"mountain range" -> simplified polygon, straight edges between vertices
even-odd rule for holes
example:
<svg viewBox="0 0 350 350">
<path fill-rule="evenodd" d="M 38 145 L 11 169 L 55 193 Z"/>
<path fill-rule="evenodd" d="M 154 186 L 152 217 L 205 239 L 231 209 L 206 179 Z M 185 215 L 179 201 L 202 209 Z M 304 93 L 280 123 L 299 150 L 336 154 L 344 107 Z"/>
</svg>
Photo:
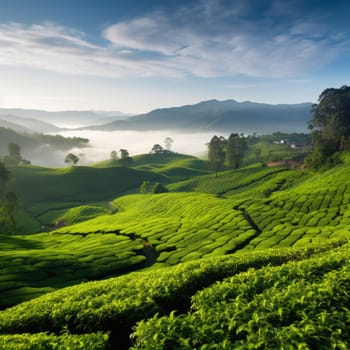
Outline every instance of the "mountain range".
<svg viewBox="0 0 350 350">
<path fill-rule="evenodd" d="M 30 109 L 0 108 L 0 120 L 4 120 L 22 125 L 39 132 L 53 132 L 61 130 L 64 128 L 72 128 L 109 123 L 116 120 L 124 119 L 130 117 L 130 114 L 125 114 L 118 111 L 57 111 L 53 112 L 49 111 Z M 28 120 L 45 122 L 52 125 L 49 128 L 48 124 L 46 127 L 52 130 L 44 130 L 37 125 L 35 126 L 28 126 Z M 19 122 L 19 118 L 23 118 Z"/>
<path fill-rule="evenodd" d="M 227 131 L 250 133 L 295 132 L 307 132 L 307 123 L 311 117 L 312 103 L 290 104 L 280 104 L 274 105 L 247 101 L 243 102 L 238 102 L 232 99 L 223 101 L 214 100 L 201 101 L 197 104 L 168 108 L 161 108 L 153 110 L 148 113 L 132 116 L 116 111 L 69 111 L 51 112 L 40 110 L 12 109 L 0 109 L 0 126 L 11 128 L 19 132 L 32 132 L 51 133 L 74 128 L 105 131 L 124 130 L 171 130 L 195 132 L 200 131 L 220 132 Z"/>
<path fill-rule="evenodd" d="M 277 131 L 286 132 L 303 132 L 307 131 L 307 123 L 311 117 L 311 103 L 291 104 L 281 104 L 275 105 L 251 102 L 247 101 L 243 102 L 238 102 L 234 100 L 219 101 L 217 100 L 208 100 L 192 105 L 187 105 L 178 107 L 157 109 L 145 114 L 138 115 L 124 120 L 114 121 L 104 125 L 92 126 L 87 129 L 100 130 L 158 130 L 167 129 L 185 131 L 225 131 L 229 130 L 250 133 L 268 133 Z"/>
</svg>

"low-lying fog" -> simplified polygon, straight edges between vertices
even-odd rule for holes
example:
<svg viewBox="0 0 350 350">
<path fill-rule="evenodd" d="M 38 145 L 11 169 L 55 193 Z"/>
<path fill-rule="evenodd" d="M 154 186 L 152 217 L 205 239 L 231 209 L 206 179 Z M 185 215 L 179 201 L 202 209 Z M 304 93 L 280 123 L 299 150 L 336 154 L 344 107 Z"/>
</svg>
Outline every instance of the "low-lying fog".
<svg viewBox="0 0 350 350">
<path fill-rule="evenodd" d="M 73 131 L 65 131 L 58 133 L 65 137 L 81 137 L 90 139 L 90 147 L 73 149 L 65 152 L 55 152 L 50 159 L 45 159 L 41 157 L 37 157 L 34 154 L 30 157 L 33 164 L 56 167 L 65 165 L 64 161 L 65 155 L 71 152 L 80 157 L 79 165 L 86 165 L 103 160 L 110 159 L 110 154 L 112 150 L 127 149 L 131 156 L 150 152 L 154 144 L 159 144 L 165 148 L 164 139 L 170 137 L 173 141 L 171 150 L 178 153 L 188 154 L 200 157 L 206 156 L 207 152 L 207 144 L 215 133 L 211 132 L 193 133 L 184 133 L 172 131 L 107 131 L 75 130 Z M 220 135 L 227 136 L 221 132 Z"/>
</svg>

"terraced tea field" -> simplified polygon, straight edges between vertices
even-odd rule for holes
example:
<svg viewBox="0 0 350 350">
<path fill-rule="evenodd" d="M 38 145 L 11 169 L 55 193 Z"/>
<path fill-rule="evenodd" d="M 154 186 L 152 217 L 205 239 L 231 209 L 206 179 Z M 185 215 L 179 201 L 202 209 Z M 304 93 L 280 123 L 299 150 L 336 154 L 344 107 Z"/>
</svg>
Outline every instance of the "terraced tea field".
<svg viewBox="0 0 350 350">
<path fill-rule="evenodd" d="M 7 307 L 66 286 L 75 284 L 85 281 L 104 278 L 113 275 L 117 275 L 140 268 L 147 259 L 142 252 L 143 248 L 142 240 L 114 234 L 98 235 L 94 234 L 82 235 L 57 235 L 44 233 L 39 235 L 21 236 L 10 236 L 0 235 L 0 308 Z"/>
<path fill-rule="evenodd" d="M 74 207 L 74 193 L 66 198 L 71 208 L 54 208 L 39 215 L 41 222 L 51 223 L 61 220 L 67 225 L 48 233 L 19 236 L 0 235 L 0 299 L 2 308 L 10 307 L 0 312 L 0 349 L 30 348 L 34 344 L 54 348 L 183 349 L 255 349 L 259 348 L 346 349 L 350 347 L 349 274 L 350 192 L 350 165 L 344 164 L 320 175 L 280 168 L 248 167 L 235 172 L 225 171 L 218 175 L 203 175 L 168 185 L 172 192 L 160 194 L 136 194 L 120 196 L 112 201 L 113 213 L 93 195 L 95 202 Z M 39 202 L 34 208 L 39 213 L 42 208 Z M 168 163 L 158 165 L 163 172 Z M 194 160 L 180 159 L 175 162 L 186 162 Z"/>
<path fill-rule="evenodd" d="M 21 214 L 18 219 L 18 228 L 17 232 L 23 234 L 32 233 L 36 233 L 40 230 L 42 225 L 48 224 L 50 220 L 47 220 L 46 214 L 56 216 L 51 211 L 63 210 L 64 211 L 77 206 L 86 205 L 93 205 L 97 202 L 103 201 L 105 207 L 109 200 L 126 193 L 137 193 L 143 181 L 148 180 L 154 182 L 166 183 L 170 181 L 169 178 L 155 172 L 118 167 L 108 168 L 97 168 L 81 166 L 60 168 L 55 169 L 32 166 L 17 166 L 11 168 L 12 177 L 8 189 L 17 193 L 21 206 Z"/>
<path fill-rule="evenodd" d="M 253 253 L 206 258 L 169 267 L 133 273 L 103 281 L 85 283 L 56 291 L 0 312 L 0 346 L 7 347 L 13 340 L 17 346 L 30 343 L 45 336 L 55 344 L 63 341 L 72 346 L 81 338 L 83 345 L 95 338 L 96 343 L 120 349 L 171 349 L 216 348 L 231 349 L 235 346 L 257 348 L 265 341 L 274 346 L 286 337 L 286 342 L 292 346 L 298 341 L 306 347 L 312 345 L 319 349 L 349 344 L 346 306 L 349 301 L 349 295 L 344 288 L 347 280 L 349 244 L 336 243 L 304 249 L 286 249 L 257 251 Z M 332 293 L 340 277 L 339 293 Z M 62 331 L 66 331 L 66 339 L 56 339 Z M 331 319 L 337 322 L 334 330 L 328 326 Z M 339 313 L 334 309 L 331 305 L 339 305 Z M 308 293 L 303 297 L 304 287 Z"/>
<path fill-rule="evenodd" d="M 270 247 L 291 246 L 304 246 L 311 242 L 321 242 L 326 239 L 336 239 L 349 238 L 350 226 L 350 185 L 348 181 L 350 170 L 348 166 L 341 166 L 324 174 L 315 176 L 296 185 L 288 190 L 275 192 L 268 200 L 246 200 L 241 206 L 249 215 L 261 232 L 259 236 L 251 241 L 244 249 L 261 249 Z"/>
<path fill-rule="evenodd" d="M 196 192 L 169 193 L 157 195 L 134 195 L 118 198 L 113 203 L 118 210 L 117 214 L 100 216 L 93 220 L 76 225 L 61 228 L 56 232 L 67 233 L 110 232 L 131 236 L 135 235 L 145 240 L 153 250 L 155 263 L 171 265 L 206 256 L 225 254 L 243 250 L 298 246 L 303 246 L 311 242 L 317 243 L 327 239 L 349 237 L 350 197 L 350 189 L 345 180 L 350 175 L 348 167 L 344 167 L 318 177 L 321 188 L 315 185 L 314 177 L 299 171 L 293 171 L 282 168 L 249 168 L 233 173 L 225 172 L 217 178 L 208 175 L 193 179 L 191 183 L 197 185 Z M 198 193 L 201 188 L 212 192 L 216 191 L 220 195 Z M 182 182 L 172 186 L 184 186 Z M 332 188 L 328 183 L 334 183 Z"/>
<path fill-rule="evenodd" d="M 111 232 L 129 237 L 139 237 L 143 239 L 154 254 L 155 263 L 172 265 L 182 262 L 207 256 L 224 254 L 234 252 L 245 241 L 257 233 L 243 215 L 241 211 L 233 209 L 232 201 L 219 198 L 213 195 L 194 193 L 166 193 L 155 195 L 131 195 L 116 199 L 113 203 L 118 210 L 114 215 L 103 215 L 89 221 L 55 230 L 56 234 L 62 233 L 66 234 L 107 233 Z"/>
</svg>

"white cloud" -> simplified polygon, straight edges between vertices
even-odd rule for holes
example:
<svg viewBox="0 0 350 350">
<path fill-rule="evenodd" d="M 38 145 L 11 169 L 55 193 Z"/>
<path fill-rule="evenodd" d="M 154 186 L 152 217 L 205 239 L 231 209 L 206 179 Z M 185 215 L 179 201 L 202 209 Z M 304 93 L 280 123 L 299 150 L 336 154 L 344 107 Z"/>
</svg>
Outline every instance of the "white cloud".
<svg viewBox="0 0 350 350">
<path fill-rule="evenodd" d="M 290 19 L 284 24 L 282 18 L 272 17 L 277 8 L 270 8 L 270 16 L 263 15 L 252 20 L 251 12 L 253 9 L 242 1 L 231 2 L 231 6 L 224 6 L 220 1 L 210 0 L 191 5 L 179 7 L 174 12 L 156 11 L 141 17 L 119 22 L 106 28 L 102 34 L 107 41 L 107 45 L 96 45 L 90 42 L 83 33 L 50 23 L 28 26 L 13 23 L 0 25 L 0 65 L 31 67 L 72 74 L 103 76 L 109 77 L 142 76 L 180 77 L 187 76 L 209 77 L 243 75 L 262 77 L 291 77 L 321 66 L 330 62 L 347 48 L 347 35 L 338 36 L 319 25 L 302 18 Z M 278 9 L 279 13 L 285 13 L 286 9 Z"/>
</svg>

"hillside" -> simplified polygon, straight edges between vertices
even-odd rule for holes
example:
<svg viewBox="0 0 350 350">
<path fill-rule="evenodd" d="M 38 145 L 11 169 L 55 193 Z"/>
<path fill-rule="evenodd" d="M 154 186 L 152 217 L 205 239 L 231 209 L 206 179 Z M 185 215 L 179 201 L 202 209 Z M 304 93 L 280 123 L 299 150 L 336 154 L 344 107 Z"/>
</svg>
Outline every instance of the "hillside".
<svg viewBox="0 0 350 350">
<path fill-rule="evenodd" d="M 307 103 L 292 105 L 272 105 L 249 102 L 238 102 L 234 100 L 221 101 L 213 100 L 201 102 L 197 104 L 178 107 L 158 109 L 152 111 L 146 114 L 135 116 L 122 121 L 117 121 L 103 125 L 92 127 L 88 129 L 103 130 L 157 130 L 161 129 L 168 130 L 207 131 L 220 131 L 235 130 L 246 133 L 253 133 L 259 131 L 261 133 L 269 133 L 277 131 L 287 132 L 305 132 L 307 123 L 311 115 L 311 104 Z"/>
<path fill-rule="evenodd" d="M 14 128 L 9 126 L 16 131 L 18 131 L 19 126 L 31 133 L 44 133 L 57 132 L 65 129 L 63 129 L 44 121 L 31 118 L 27 118 L 19 117 L 15 115 L 1 114 L 0 112 L 0 120 L 6 121 L 14 126 Z"/>
<path fill-rule="evenodd" d="M 2 348 L 13 349 L 33 343 L 54 346 L 72 346 L 76 349 L 96 348 L 141 349 L 176 349 L 211 348 L 230 349 L 238 347 L 245 348 L 258 348 L 263 344 L 270 348 L 279 348 L 283 345 L 292 348 L 301 343 L 306 348 L 328 349 L 340 347 L 347 348 L 349 340 L 347 320 L 349 296 L 347 289 L 349 277 L 349 244 L 328 245 L 298 249 L 286 249 L 258 251 L 252 254 L 240 254 L 197 260 L 166 269 L 154 269 L 96 282 L 85 283 L 56 291 L 0 312 L 0 344 Z"/>
<path fill-rule="evenodd" d="M 47 222 L 60 219 L 66 223 L 50 232 L 25 236 L 1 236 L 0 261 L 12 263 L 0 271 L 0 293 L 1 307 L 6 309 L 0 312 L 0 346 L 8 350 L 32 342 L 39 344 L 80 344 L 80 348 L 87 348 L 90 341 L 94 347 L 128 349 L 258 348 L 267 343 L 267 348 L 293 347 L 301 343 L 306 348 L 347 348 L 350 343 L 346 318 L 348 313 L 349 249 L 350 188 L 347 183 L 350 173 L 348 157 L 344 156 L 344 163 L 321 174 L 279 167 L 268 168 L 257 164 L 236 171 L 228 170 L 216 175 L 206 173 L 205 164 L 193 157 L 178 154 L 157 156 L 149 154 L 135 157 L 134 168 L 108 167 L 106 162 L 92 167 L 69 167 L 61 169 L 48 169 L 37 167 L 15 167 L 18 194 L 23 191 L 23 201 L 37 217 Z M 166 183 L 171 192 L 159 194 L 123 194 L 137 191 L 139 183 L 148 177 L 149 181 Z M 165 169 L 179 169 L 179 164 L 204 172 L 180 181 L 162 174 Z M 24 179 L 30 180 L 31 186 L 40 189 L 34 196 Z"/>
<path fill-rule="evenodd" d="M 170 152 L 169 153 L 155 154 L 147 154 L 137 155 L 133 157 L 132 166 L 135 169 L 139 170 L 152 171 L 169 177 L 173 181 L 185 179 L 198 175 L 208 174 L 210 171 L 208 162 L 193 156 Z M 91 165 L 94 167 L 103 168 L 118 166 L 120 164 L 111 160 L 106 160 Z"/>
<path fill-rule="evenodd" d="M 9 189 L 17 193 L 21 204 L 21 208 L 31 217 L 42 225 L 51 224 L 53 221 L 48 219 L 49 217 L 58 218 L 62 215 L 62 209 L 66 210 L 75 206 L 98 203 L 98 207 L 106 208 L 108 201 L 122 194 L 130 192 L 138 192 L 139 188 L 143 181 L 147 180 L 155 182 L 168 182 L 169 179 L 161 175 L 147 171 L 131 169 L 123 167 L 101 168 L 84 167 L 46 168 L 35 166 L 18 166 L 11 168 L 12 178 L 9 185 Z M 28 232 L 35 232 L 37 225 L 32 228 L 28 227 Z M 25 233 L 25 228 L 21 226 L 21 232 Z M 36 189 L 34 193 L 33 188 Z"/>
</svg>

